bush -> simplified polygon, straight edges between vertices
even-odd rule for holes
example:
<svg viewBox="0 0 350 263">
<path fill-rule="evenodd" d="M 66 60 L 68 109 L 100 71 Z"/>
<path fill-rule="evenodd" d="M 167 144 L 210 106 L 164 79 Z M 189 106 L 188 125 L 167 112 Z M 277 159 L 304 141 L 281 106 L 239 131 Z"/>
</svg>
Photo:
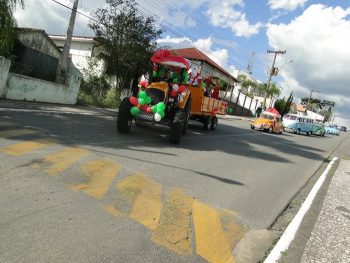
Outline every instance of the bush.
<svg viewBox="0 0 350 263">
<path fill-rule="evenodd" d="M 86 94 L 84 91 L 80 91 L 79 96 L 78 94 L 77 104 L 80 105 L 89 105 L 101 107 L 106 108 L 111 108 L 116 109 L 119 107 L 120 101 L 119 94 L 113 90 L 109 90 L 105 96 L 100 97 L 94 96 L 90 94 Z"/>
</svg>

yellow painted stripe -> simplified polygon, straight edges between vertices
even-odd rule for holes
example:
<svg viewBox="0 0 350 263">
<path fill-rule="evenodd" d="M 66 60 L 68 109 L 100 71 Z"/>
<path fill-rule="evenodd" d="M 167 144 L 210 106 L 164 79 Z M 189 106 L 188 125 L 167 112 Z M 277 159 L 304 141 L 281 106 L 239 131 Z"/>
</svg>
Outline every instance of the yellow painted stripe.
<svg viewBox="0 0 350 263">
<path fill-rule="evenodd" d="M 244 231 L 245 231 L 244 227 L 239 223 L 238 222 L 236 218 L 236 214 L 232 211 L 226 210 L 224 210 L 219 212 L 223 229 L 226 241 L 229 246 L 231 251 L 235 248 L 236 245 L 241 239 L 244 235 Z"/>
<path fill-rule="evenodd" d="M 9 122 L 4 121 L 0 121 L 0 127 L 3 127 L 14 126 L 14 124 Z"/>
<path fill-rule="evenodd" d="M 104 207 L 105 211 L 114 216 L 117 217 L 123 216 L 123 214 L 120 210 L 116 209 L 113 205 L 109 205 Z"/>
<path fill-rule="evenodd" d="M 81 171 L 87 176 L 89 180 L 87 183 L 83 183 L 72 186 L 70 188 L 77 191 L 82 190 L 87 194 L 98 199 L 102 199 L 108 190 L 113 180 L 119 172 L 121 170 L 121 166 L 111 161 L 107 160 L 94 160 L 84 164 L 80 167 Z"/>
<path fill-rule="evenodd" d="M 56 153 L 52 154 L 49 155 L 44 158 L 42 162 L 39 162 L 39 167 L 41 163 L 45 166 L 48 165 L 46 164 L 51 165 L 50 167 L 45 169 L 44 171 L 50 175 L 54 176 L 59 174 L 59 173 L 63 171 L 89 153 L 87 152 L 89 151 L 82 149 L 78 148 L 68 147 Z M 38 164 L 35 164 L 33 166 L 37 168 Z"/>
<path fill-rule="evenodd" d="M 129 217 L 134 220 L 153 230 L 157 225 L 159 220 L 161 207 L 161 195 L 162 187 L 160 183 L 154 181 L 147 178 L 141 174 L 134 174 L 126 178 L 118 183 L 116 187 L 120 195 L 124 197 L 131 202 L 132 208 Z"/>
<path fill-rule="evenodd" d="M 159 223 L 156 229 L 154 230 L 152 240 L 156 243 L 169 249 L 181 255 L 190 254 L 192 253 L 191 244 L 191 238 L 190 229 L 191 231 L 190 221 L 193 198 L 184 194 L 181 189 L 174 189 L 169 192 L 166 202 L 161 211 Z"/>
<path fill-rule="evenodd" d="M 42 139 L 18 143 L 5 147 L 2 149 L 0 149 L 0 151 L 12 156 L 17 156 L 15 157 L 21 156 L 35 150 L 46 147 L 52 144 L 57 143 L 57 140 L 48 138 L 49 139 Z"/>
<path fill-rule="evenodd" d="M 37 130 L 25 129 L 17 129 L 15 130 L 10 130 L 0 131 L 0 137 L 4 138 L 8 138 L 18 136 L 25 135 L 29 135 L 38 133 L 38 131 Z"/>
<path fill-rule="evenodd" d="M 196 200 L 193 203 L 192 212 L 193 210 L 193 218 L 195 229 L 196 244 L 197 254 L 204 258 L 206 260 L 213 263 L 233 263 L 234 261 L 230 248 L 226 241 L 225 235 L 222 227 L 220 218 L 219 214 L 217 210 L 200 202 Z"/>
</svg>

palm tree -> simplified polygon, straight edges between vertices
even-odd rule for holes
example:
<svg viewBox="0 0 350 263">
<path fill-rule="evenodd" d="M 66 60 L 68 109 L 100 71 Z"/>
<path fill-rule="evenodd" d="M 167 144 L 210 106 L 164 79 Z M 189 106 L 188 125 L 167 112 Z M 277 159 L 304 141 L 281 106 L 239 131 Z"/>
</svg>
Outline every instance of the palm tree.
<svg viewBox="0 0 350 263">
<path fill-rule="evenodd" d="M 248 79 L 246 75 L 241 74 L 239 75 L 238 75 L 237 79 L 240 84 L 241 82 L 242 91 L 243 89 L 244 93 L 248 93 L 248 88 L 251 87 L 255 88 L 259 86 L 258 85 L 257 83 L 253 81 Z"/>
<path fill-rule="evenodd" d="M 17 6 L 24 7 L 24 0 L 0 0 L 0 37 L 1 35 L 0 42 L 0 56 L 11 57 L 11 53 L 16 35 L 16 31 L 15 28 L 17 24 L 13 14 Z"/>
</svg>

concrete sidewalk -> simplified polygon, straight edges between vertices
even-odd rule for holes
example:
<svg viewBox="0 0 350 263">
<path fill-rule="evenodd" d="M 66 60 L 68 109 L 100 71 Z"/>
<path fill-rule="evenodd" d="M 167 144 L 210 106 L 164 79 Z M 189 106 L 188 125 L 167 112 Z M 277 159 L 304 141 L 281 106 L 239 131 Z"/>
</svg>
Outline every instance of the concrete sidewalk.
<svg viewBox="0 0 350 263">
<path fill-rule="evenodd" d="M 245 120 L 249 121 L 254 119 L 255 117 L 239 116 L 230 115 L 226 114 L 227 115 L 217 115 L 219 119 L 230 120 Z"/>
<path fill-rule="evenodd" d="M 341 160 L 338 168 L 333 177 L 329 187 L 320 213 L 317 219 L 309 239 L 306 244 L 301 260 L 302 263 L 317 262 L 342 262 L 346 263 L 350 262 L 350 178 L 350 160 Z"/>
<path fill-rule="evenodd" d="M 56 112 L 69 114 L 92 115 L 112 116 L 116 116 L 117 110 L 113 109 L 105 108 L 90 106 L 68 105 L 50 103 L 34 102 L 17 101 L 0 99 L 0 108 L 9 109 L 36 111 Z"/>
<path fill-rule="evenodd" d="M 272 263 L 276 262 L 283 263 L 334 263 L 350 263 L 350 163 L 349 152 L 350 138 L 348 135 L 337 152 L 342 159 L 331 161 L 326 168 L 322 169 L 323 173 L 313 186 L 298 212 L 283 233 L 276 244 L 270 252 L 264 263 Z M 315 194 L 314 188 L 318 189 L 309 209 L 306 207 L 306 215 L 304 205 L 310 202 L 309 198 Z M 320 178 L 325 174 L 324 181 Z M 320 182 L 321 187 L 317 186 Z"/>
</svg>

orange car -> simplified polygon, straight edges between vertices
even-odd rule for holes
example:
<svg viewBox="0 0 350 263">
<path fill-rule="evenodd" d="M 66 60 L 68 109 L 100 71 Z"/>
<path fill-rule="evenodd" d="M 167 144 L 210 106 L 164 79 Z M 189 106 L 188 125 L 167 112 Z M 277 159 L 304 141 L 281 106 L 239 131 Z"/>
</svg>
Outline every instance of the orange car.
<svg viewBox="0 0 350 263">
<path fill-rule="evenodd" d="M 251 122 L 251 129 L 259 129 L 264 131 L 268 131 L 270 133 L 274 132 L 276 133 L 280 133 L 280 135 L 283 131 L 283 127 L 281 117 L 280 115 L 275 114 L 268 112 L 263 112 L 260 116 L 260 117 Z"/>
</svg>

